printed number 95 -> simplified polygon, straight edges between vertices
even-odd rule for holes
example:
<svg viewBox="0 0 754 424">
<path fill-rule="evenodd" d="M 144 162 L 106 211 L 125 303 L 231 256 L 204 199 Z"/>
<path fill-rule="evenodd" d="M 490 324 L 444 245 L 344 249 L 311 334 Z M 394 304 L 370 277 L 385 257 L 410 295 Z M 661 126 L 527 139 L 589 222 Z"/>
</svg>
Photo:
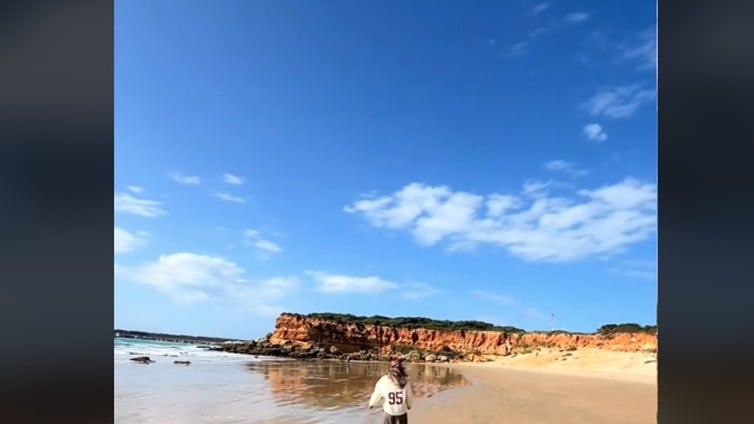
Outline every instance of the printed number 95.
<svg viewBox="0 0 754 424">
<path fill-rule="evenodd" d="M 397 404 L 401 404 L 403 403 L 403 399 L 402 392 L 390 392 L 388 395 L 389 404 L 392 405 Z"/>
</svg>

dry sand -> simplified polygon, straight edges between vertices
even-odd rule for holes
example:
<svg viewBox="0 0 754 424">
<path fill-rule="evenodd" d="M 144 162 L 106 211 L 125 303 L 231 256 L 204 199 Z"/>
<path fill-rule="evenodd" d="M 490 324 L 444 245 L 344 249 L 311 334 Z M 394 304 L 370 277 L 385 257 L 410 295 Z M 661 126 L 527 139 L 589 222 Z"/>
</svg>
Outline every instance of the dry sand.
<svg viewBox="0 0 754 424">
<path fill-rule="evenodd" d="M 545 351 L 483 363 L 446 365 L 459 371 L 472 382 L 471 386 L 450 391 L 418 402 L 409 415 L 411 424 L 432 423 L 531 423 L 634 424 L 655 423 L 657 407 L 656 355 L 649 353 L 632 353 L 581 349 L 573 352 Z"/>
</svg>

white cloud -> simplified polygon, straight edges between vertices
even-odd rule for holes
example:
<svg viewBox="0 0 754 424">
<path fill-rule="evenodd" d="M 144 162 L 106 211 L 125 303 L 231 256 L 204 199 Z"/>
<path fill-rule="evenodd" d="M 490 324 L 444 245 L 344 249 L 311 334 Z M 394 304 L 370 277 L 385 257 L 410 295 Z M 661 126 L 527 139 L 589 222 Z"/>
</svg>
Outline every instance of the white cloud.
<svg viewBox="0 0 754 424">
<path fill-rule="evenodd" d="M 228 202 L 239 203 L 244 204 L 242 203 L 246 203 L 246 199 L 244 199 L 244 198 L 227 193 L 215 193 L 215 197 Z"/>
<path fill-rule="evenodd" d="M 223 182 L 227 184 L 233 185 L 237 185 L 239 186 L 244 184 L 245 180 L 244 178 L 229 173 L 225 173 L 223 176 Z"/>
<path fill-rule="evenodd" d="M 136 194 L 140 194 L 144 192 L 145 190 L 145 189 L 139 186 L 135 186 L 131 185 L 126 187 L 128 188 L 127 189 L 132 192 Z"/>
<path fill-rule="evenodd" d="M 128 253 L 144 246 L 146 243 L 147 232 L 132 233 L 116 226 L 114 229 L 114 253 Z"/>
<path fill-rule="evenodd" d="M 133 268 L 120 267 L 129 278 L 139 283 L 149 285 L 183 303 L 191 303 L 197 301 L 207 300 L 220 293 L 225 286 L 236 284 L 241 280 L 244 270 L 234 263 L 223 258 L 191 253 L 176 253 L 169 255 L 161 255 L 156 262 L 149 262 Z"/>
<path fill-rule="evenodd" d="M 331 294 L 353 293 L 370 294 L 374 294 L 397 288 L 398 284 L 373 276 L 363 277 L 331 274 L 315 271 L 307 271 L 307 274 L 311 276 L 318 285 L 318 290 L 324 293 Z"/>
<path fill-rule="evenodd" d="M 126 193 L 115 193 L 114 200 L 114 209 L 116 213 L 123 213 L 152 218 L 168 214 L 162 207 L 159 201 L 138 198 Z"/>
<path fill-rule="evenodd" d="M 251 229 L 248 229 L 243 232 L 244 242 L 245 244 L 254 248 L 257 252 L 260 258 L 264 259 L 269 258 L 273 254 L 281 253 L 284 250 L 279 245 L 269 240 L 262 238 L 259 231 Z"/>
<path fill-rule="evenodd" d="M 583 22 L 589 19 L 590 17 L 591 16 L 587 13 L 583 12 L 574 12 L 576 13 L 571 13 L 566 16 L 566 20 L 569 22 L 574 23 L 578 23 Z"/>
<path fill-rule="evenodd" d="M 192 185 L 196 185 L 200 184 L 200 177 L 196 176 L 188 176 L 183 174 L 179 172 L 171 172 L 169 174 L 170 178 L 179 183 L 183 184 Z"/>
<path fill-rule="evenodd" d="M 401 287 L 402 294 L 401 295 L 404 299 L 414 300 L 431 296 L 436 295 L 441 293 L 441 291 L 427 284 L 421 283 L 410 283 L 412 284 L 407 284 Z"/>
<path fill-rule="evenodd" d="M 487 211 L 487 215 L 496 218 L 501 216 L 508 211 L 519 207 L 520 203 L 519 199 L 515 196 L 509 195 L 492 194 L 487 197 L 485 204 Z"/>
<path fill-rule="evenodd" d="M 553 160 L 544 163 L 543 165 L 545 169 L 556 172 L 561 172 L 569 174 L 575 176 L 584 176 L 588 175 L 589 171 L 585 169 L 581 169 L 577 167 L 575 163 L 562 160 Z"/>
<path fill-rule="evenodd" d="M 643 89 L 638 85 L 630 85 L 617 87 L 611 90 L 598 93 L 591 99 L 586 102 L 585 105 L 591 115 L 602 115 L 613 118 L 624 118 L 632 116 L 639 108 L 643 104 L 654 100 L 656 95 L 655 90 Z"/>
<path fill-rule="evenodd" d="M 530 13 L 531 15 L 535 15 L 540 13 L 547 9 L 550 5 L 547 3 L 542 3 L 535 5 L 532 9 Z"/>
<path fill-rule="evenodd" d="M 186 252 L 162 255 L 156 261 L 144 263 L 133 267 L 117 266 L 117 277 L 150 286 L 172 298 L 179 303 L 187 304 L 199 302 L 212 302 L 216 304 L 241 310 L 262 316 L 268 316 L 270 312 L 283 309 L 270 303 L 284 298 L 298 289 L 298 280 L 294 278 L 275 278 L 253 283 L 248 282 L 244 277 L 246 271 L 238 265 L 224 258 Z"/>
<path fill-rule="evenodd" d="M 652 27 L 640 33 L 634 42 L 627 44 L 622 47 L 622 59 L 638 61 L 638 65 L 637 69 L 642 70 L 648 70 L 655 69 L 657 64 L 656 28 Z"/>
<path fill-rule="evenodd" d="M 591 123 L 593 124 L 588 124 L 583 127 L 582 132 L 589 140 L 600 142 L 607 140 L 607 135 L 601 125 L 597 123 Z"/>
<path fill-rule="evenodd" d="M 617 183 L 595 189 L 570 192 L 568 197 L 558 197 L 550 193 L 551 184 L 528 182 L 519 194 L 492 193 L 484 196 L 453 190 L 445 186 L 431 186 L 415 183 L 409 184 L 392 195 L 360 200 L 344 208 L 345 212 L 361 216 L 374 227 L 408 231 L 419 245 L 429 246 L 445 243 L 450 251 L 482 244 L 504 247 L 511 255 L 530 261 L 566 262 L 580 260 L 588 257 L 622 252 L 628 246 L 647 239 L 656 231 L 656 185 L 628 178 Z"/>
</svg>

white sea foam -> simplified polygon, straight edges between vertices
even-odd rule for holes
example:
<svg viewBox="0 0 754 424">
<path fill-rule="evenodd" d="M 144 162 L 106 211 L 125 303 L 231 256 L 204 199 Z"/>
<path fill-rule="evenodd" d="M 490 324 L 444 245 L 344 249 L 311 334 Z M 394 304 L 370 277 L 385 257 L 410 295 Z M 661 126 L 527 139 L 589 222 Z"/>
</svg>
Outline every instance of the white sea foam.
<svg viewBox="0 0 754 424">
<path fill-rule="evenodd" d="M 115 339 L 114 350 L 115 361 L 127 361 L 131 358 L 139 356 L 148 356 L 153 360 L 157 361 L 161 359 L 197 361 L 254 361 L 259 359 L 249 355 L 238 354 L 214 351 L 198 346 L 207 346 L 185 343 L 175 343 L 155 341 L 139 339 L 129 339 L 119 338 Z"/>
</svg>

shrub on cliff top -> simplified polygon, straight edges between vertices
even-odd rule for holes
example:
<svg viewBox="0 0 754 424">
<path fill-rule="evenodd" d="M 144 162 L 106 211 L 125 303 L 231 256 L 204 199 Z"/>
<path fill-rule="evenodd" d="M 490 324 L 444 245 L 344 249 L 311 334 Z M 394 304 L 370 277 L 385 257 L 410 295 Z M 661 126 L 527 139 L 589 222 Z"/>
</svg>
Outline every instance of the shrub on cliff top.
<svg viewBox="0 0 754 424">
<path fill-rule="evenodd" d="M 326 313 L 312 313 L 307 315 L 291 314 L 300 317 L 332 321 L 344 324 L 349 323 L 380 326 L 393 328 L 437 330 L 444 331 L 493 331 L 517 333 L 522 333 L 526 331 L 515 327 L 507 326 L 503 327 L 479 321 L 459 321 L 437 320 L 421 317 L 401 317 L 391 318 L 377 315 L 369 317 L 363 316 L 357 316 L 350 314 Z"/>
<path fill-rule="evenodd" d="M 607 324 L 602 326 L 598 329 L 597 333 L 601 335 L 609 335 L 619 333 L 640 333 L 657 334 L 657 325 L 649 326 L 642 326 L 638 324 L 634 323 L 625 323 L 623 324 Z"/>
</svg>

